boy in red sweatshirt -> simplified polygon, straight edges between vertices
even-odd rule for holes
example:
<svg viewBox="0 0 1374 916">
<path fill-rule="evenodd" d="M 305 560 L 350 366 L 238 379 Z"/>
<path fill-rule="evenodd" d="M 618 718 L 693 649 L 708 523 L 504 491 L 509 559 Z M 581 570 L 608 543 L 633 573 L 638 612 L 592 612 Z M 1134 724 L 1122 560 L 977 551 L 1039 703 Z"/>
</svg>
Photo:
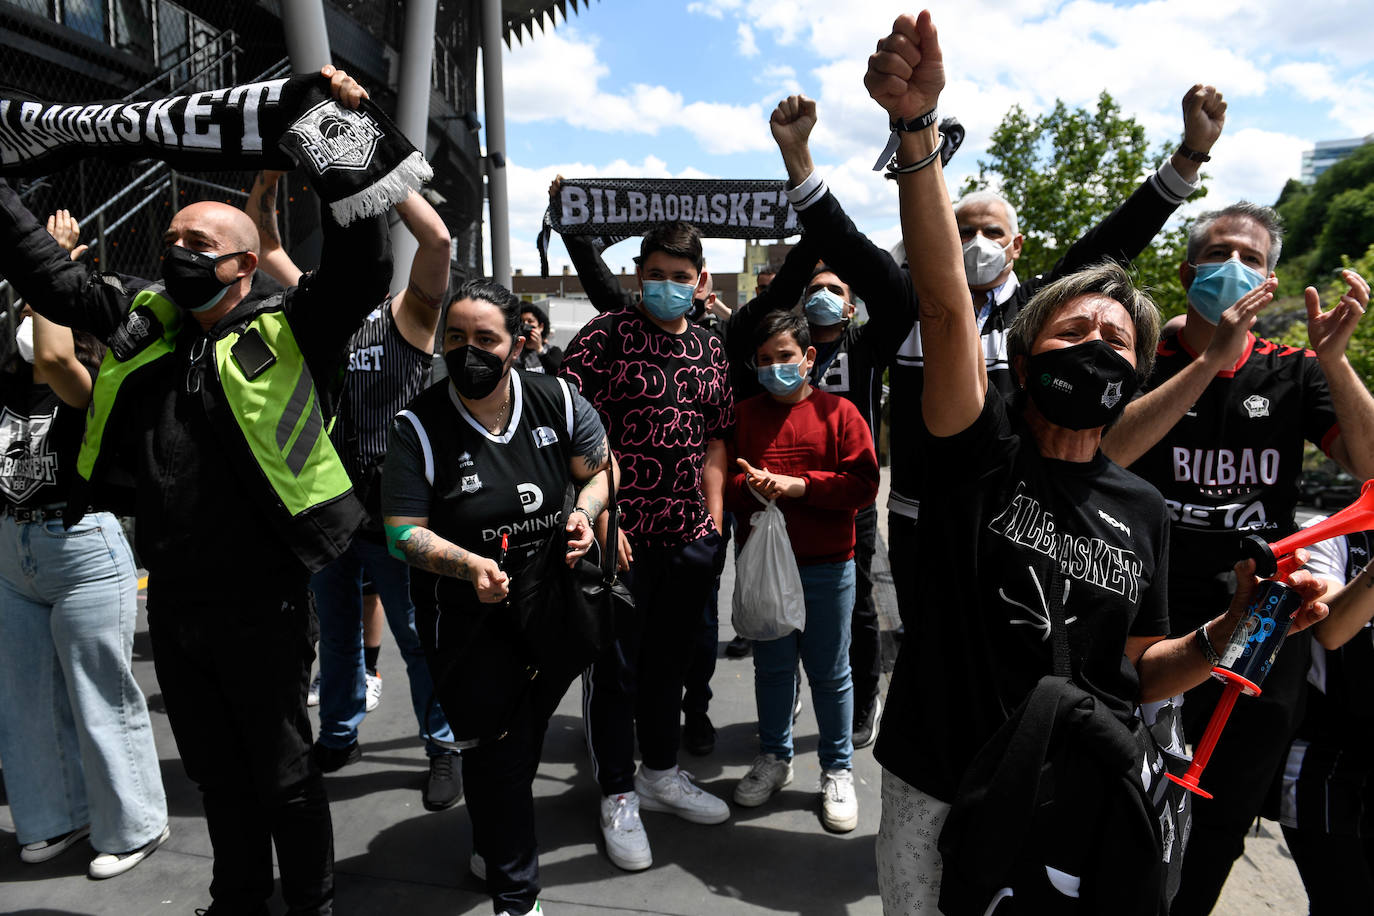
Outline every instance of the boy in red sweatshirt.
<svg viewBox="0 0 1374 916">
<path fill-rule="evenodd" d="M 758 806 L 792 780 L 792 712 L 798 657 L 807 671 L 820 733 L 822 820 L 827 828 L 841 833 L 857 827 L 857 803 L 851 774 L 853 694 L 849 660 L 850 624 L 855 590 L 855 512 L 875 499 L 880 478 L 871 433 L 862 415 L 849 401 L 814 388 L 806 380 L 816 358 L 806 318 L 792 311 L 769 315 L 755 330 L 755 360 L 758 377 L 767 392 L 738 403 L 731 478 L 726 489 L 726 503 L 741 522 L 740 544 L 748 543 L 751 515 L 761 507 L 753 492 L 777 502 L 787 521 L 789 539 L 798 564 L 806 602 L 806 628 L 776 640 L 755 642 L 754 661 L 761 751 L 733 796 L 743 806 Z"/>
</svg>

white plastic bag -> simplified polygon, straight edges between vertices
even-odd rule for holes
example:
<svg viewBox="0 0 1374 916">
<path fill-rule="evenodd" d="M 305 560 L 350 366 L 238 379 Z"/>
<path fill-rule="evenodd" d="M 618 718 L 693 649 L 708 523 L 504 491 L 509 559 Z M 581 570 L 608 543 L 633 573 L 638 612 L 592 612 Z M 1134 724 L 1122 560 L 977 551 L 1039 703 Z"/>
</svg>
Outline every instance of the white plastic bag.
<svg viewBox="0 0 1374 916">
<path fill-rule="evenodd" d="M 755 494 L 766 506 L 751 517 L 752 531 L 737 558 L 733 600 L 732 621 L 735 632 L 746 639 L 771 640 L 805 628 L 805 601 L 801 579 L 787 533 L 785 518 L 775 502 Z"/>
</svg>

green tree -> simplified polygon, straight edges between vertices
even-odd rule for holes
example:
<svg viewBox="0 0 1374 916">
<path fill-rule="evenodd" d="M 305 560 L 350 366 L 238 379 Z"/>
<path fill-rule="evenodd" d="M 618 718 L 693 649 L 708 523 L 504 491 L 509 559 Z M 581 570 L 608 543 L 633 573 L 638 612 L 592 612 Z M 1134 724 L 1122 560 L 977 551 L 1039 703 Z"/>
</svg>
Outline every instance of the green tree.
<svg viewBox="0 0 1374 916">
<path fill-rule="evenodd" d="M 1353 367 L 1367 387 L 1374 387 L 1374 318 L 1366 313 L 1354 331 L 1347 348 L 1347 355 Z M 1279 340 L 1293 346 L 1308 347 L 1305 313 L 1290 324 L 1285 331 L 1275 337 Z M 1351 269 L 1367 280 L 1374 276 L 1374 243 L 1356 261 L 1342 256 L 1340 266 Z M 1338 278 L 1317 286 L 1322 295 L 1323 308 L 1328 309 L 1334 306 L 1348 289 L 1347 283 Z"/>
<path fill-rule="evenodd" d="M 1017 207 L 1019 228 L 1025 239 L 1017 274 L 1028 277 L 1049 270 L 1073 242 L 1112 211 L 1132 193 L 1156 163 L 1169 155 L 1172 149 L 1163 146 L 1151 154 L 1144 127 L 1122 113 L 1109 93 L 1100 93 L 1095 111 L 1069 107 L 1059 99 L 1048 113 L 1032 118 L 1019 106 L 1013 107 L 993 134 L 985 159 L 980 159 L 978 173 L 967 180 L 960 193 L 993 187 Z M 1163 231 L 1132 265 L 1138 281 L 1147 286 L 1166 316 L 1183 312 L 1187 303 L 1176 273 L 1186 251 L 1186 226 L 1176 226 Z"/>
<path fill-rule="evenodd" d="M 1283 296 L 1298 296 L 1307 285 L 1325 286 L 1345 256 L 1358 257 L 1374 242 L 1374 143 L 1368 143 L 1333 165 L 1309 185 L 1290 180 L 1275 204 L 1286 230 L 1281 262 L 1277 271 L 1280 280 L 1279 293 Z"/>
</svg>

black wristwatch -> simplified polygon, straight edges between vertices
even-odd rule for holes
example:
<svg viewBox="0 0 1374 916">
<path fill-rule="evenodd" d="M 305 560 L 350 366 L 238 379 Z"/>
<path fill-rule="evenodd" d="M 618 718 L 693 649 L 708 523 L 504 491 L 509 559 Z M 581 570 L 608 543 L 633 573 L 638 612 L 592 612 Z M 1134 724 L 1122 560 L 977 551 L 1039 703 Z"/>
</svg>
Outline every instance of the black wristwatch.
<svg viewBox="0 0 1374 916">
<path fill-rule="evenodd" d="M 1208 162 L 1212 158 L 1208 154 L 1189 148 L 1186 144 L 1180 143 L 1177 152 L 1192 161 L 1200 163 Z"/>
</svg>

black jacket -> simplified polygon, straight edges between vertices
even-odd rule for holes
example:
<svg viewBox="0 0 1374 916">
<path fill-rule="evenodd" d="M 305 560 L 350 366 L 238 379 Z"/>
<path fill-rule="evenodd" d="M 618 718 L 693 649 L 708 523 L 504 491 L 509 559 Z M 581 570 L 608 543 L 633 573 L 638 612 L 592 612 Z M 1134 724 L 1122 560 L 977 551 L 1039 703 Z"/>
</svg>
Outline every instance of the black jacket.
<svg viewBox="0 0 1374 916">
<path fill-rule="evenodd" d="M 260 517 L 258 489 L 231 462 L 228 451 L 221 447 L 198 394 L 187 392 L 191 348 L 206 338 L 195 321 L 188 321 L 177 339 L 175 356 L 138 391 L 139 408 L 132 424 L 120 431 L 119 456 L 135 487 L 133 507 L 139 556 L 161 588 L 204 590 L 208 583 L 226 596 L 258 590 L 273 581 L 303 582 L 307 571 Z M 324 210 L 324 240 L 320 266 L 286 294 L 286 311 L 329 418 L 346 357 L 347 343 L 368 312 L 384 299 L 391 274 L 389 240 L 384 218 L 362 219 L 343 229 Z M 131 299 L 147 281 L 125 282 L 69 259 L 4 181 L 0 181 L 0 271 L 37 311 L 56 322 L 107 338 L 126 316 Z M 246 300 L 220 322 L 229 323 L 281 287 L 260 271 Z"/>
</svg>

